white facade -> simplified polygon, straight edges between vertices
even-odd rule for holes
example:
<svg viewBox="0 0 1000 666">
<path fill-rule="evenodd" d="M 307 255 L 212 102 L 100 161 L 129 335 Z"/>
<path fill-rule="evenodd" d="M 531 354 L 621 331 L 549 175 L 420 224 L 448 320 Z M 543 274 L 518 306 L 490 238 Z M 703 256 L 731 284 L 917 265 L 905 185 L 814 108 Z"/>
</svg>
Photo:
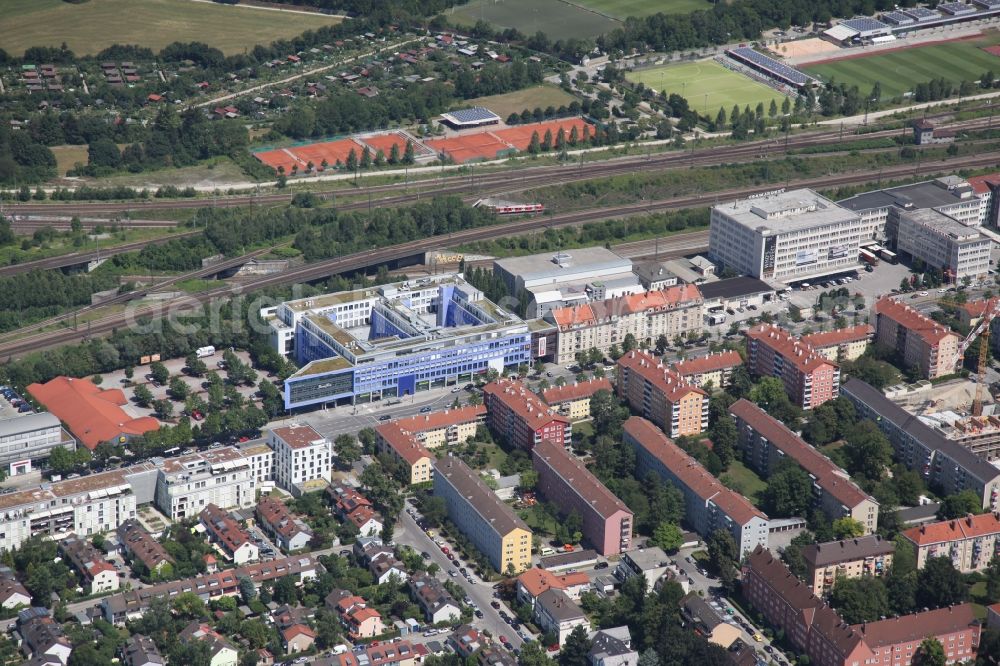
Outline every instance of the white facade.
<svg viewBox="0 0 1000 666">
<path fill-rule="evenodd" d="M 899 216 L 898 225 L 897 250 L 920 259 L 929 265 L 943 270 L 949 279 L 959 281 L 966 277 L 977 279 L 988 275 L 992 241 L 976 230 L 934 209 L 922 209 L 902 212 Z"/>
<path fill-rule="evenodd" d="M 255 502 L 255 491 L 257 483 L 249 461 L 236 448 L 225 448 L 167 460 L 163 462 L 156 484 L 156 503 L 159 509 L 173 521 L 198 515 L 210 503 L 224 509 L 253 506 Z"/>
<path fill-rule="evenodd" d="M 75 449 L 76 441 L 63 429 L 58 417 L 48 412 L 21 415 L 0 421 L 0 464 L 4 467 L 7 474 L 11 476 L 30 472 L 32 468 L 32 461 L 47 458 L 53 448 L 61 446 L 71 451 Z"/>
<path fill-rule="evenodd" d="M 800 189 L 788 192 L 780 191 L 764 196 L 713 206 L 711 216 L 709 255 L 713 260 L 742 274 L 758 278 L 791 281 L 815 278 L 858 268 L 860 243 L 864 239 L 861 219 L 859 215 L 808 189 Z"/>
<path fill-rule="evenodd" d="M 268 441 L 274 449 L 274 477 L 280 487 L 288 490 L 301 483 L 317 479 L 330 480 L 332 468 L 332 447 L 330 441 L 322 436 L 308 425 L 292 425 L 274 429 L 268 433 Z"/>
<path fill-rule="evenodd" d="M 249 461 L 253 475 L 258 484 L 261 482 L 268 482 L 274 480 L 274 451 L 269 445 L 263 442 L 253 442 L 240 447 L 241 452 Z"/>
</svg>

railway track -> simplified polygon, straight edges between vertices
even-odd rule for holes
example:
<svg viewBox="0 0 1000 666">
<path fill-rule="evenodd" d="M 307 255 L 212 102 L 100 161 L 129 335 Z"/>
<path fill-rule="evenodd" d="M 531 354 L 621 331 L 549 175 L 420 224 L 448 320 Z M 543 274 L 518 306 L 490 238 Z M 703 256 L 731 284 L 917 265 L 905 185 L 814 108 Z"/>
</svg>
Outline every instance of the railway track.
<svg viewBox="0 0 1000 666">
<path fill-rule="evenodd" d="M 595 210 L 581 211 L 546 217 L 536 217 L 451 233 L 388 247 L 359 252 L 298 267 L 282 273 L 264 276 L 238 285 L 228 285 L 168 302 L 144 305 L 127 312 L 114 314 L 89 322 L 85 330 L 67 329 L 41 333 L 25 338 L 0 343 L 0 355 L 10 357 L 110 332 L 117 328 L 148 318 L 156 319 L 179 310 L 192 309 L 214 300 L 268 287 L 312 281 L 340 273 L 355 271 L 405 258 L 429 250 L 477 241 L 626 216 L 651 210 L 672 210 L 713 205 L 717 200 L 745 197 L 774 189 L 774 183 L 637 204 L 626 204 Z M 786 187 L 830 187 L 868 182 L 878 176 L 886 178 L 935 173 L 945 168 L 952 169 L 992 166 L 1000 162 L 1000 152 L 928 163 L 915 166 L 905 165 L 850 174 L 834 175 L 789 181 Z M 670 240 L 678 243 L 707 245 L 708 231 L 674 235 Z M 140 292 L 131 296 L 130 301 L 144 294 Z"/>
</svg>

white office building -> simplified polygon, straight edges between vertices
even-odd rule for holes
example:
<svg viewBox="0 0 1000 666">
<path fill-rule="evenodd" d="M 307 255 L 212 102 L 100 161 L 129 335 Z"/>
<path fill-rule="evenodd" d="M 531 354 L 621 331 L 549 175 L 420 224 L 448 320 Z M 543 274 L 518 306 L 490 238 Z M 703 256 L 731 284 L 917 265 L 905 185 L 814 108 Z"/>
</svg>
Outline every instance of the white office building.
<svg viewBox="0 0 1000 666">
<path fill-rule="evenodd" d="M 156 504 L 172 521 L 196 516 L 210 503 L 224 509 L 249 507 L 255 504 L 256 480 L 248 458 L 235 448 L 227 447 L 154 462 L 159 472 L 156 483 Z"/>
<path fill-rule="evenodd" d="M 6 474 L 12 476 L 31 472 L 33 461 L 47 459 L 52 449 L 60 446 L 71 451 L 76 448 L 76 441 L 62 426 L 57 416 L 48 412 L 20 414 L 11 418 L 0 420 L 0 463 Z"/>
<path fill-rule="evenodd" d="M 968 226 L 933 208 L 901 212 L 898 217 L 898 235 L 896 245 L 897 251 L 922 260 L 928 265 L 942 270 L 949 281 L 960 281 L 964 278 L 979 279 L 988 274 L 992 241 L 980 233 L 976 228 Z"/>
<path fill-rule="evenodd" d="M 274 478 L 282 488 L 289 490 L 301 483 L 317 479 L 330 481 L 332 466 L 332 448 L 330 442 L 308 425 L 293 425 L 272 429 L 268 435 L 268 442 L 274 450 Z"/>
<path fill-rule="evenodd" d="M 808 189 L 781 191 L 713 206 L 711 214 L 709 254 L 713 260 L 739 273 L 762 279 L 771 279 L 787 282 L 808 280 L 859 268 L 859 248 L 863 238 L 860 218 L 857 214 Z"/>
</svg>

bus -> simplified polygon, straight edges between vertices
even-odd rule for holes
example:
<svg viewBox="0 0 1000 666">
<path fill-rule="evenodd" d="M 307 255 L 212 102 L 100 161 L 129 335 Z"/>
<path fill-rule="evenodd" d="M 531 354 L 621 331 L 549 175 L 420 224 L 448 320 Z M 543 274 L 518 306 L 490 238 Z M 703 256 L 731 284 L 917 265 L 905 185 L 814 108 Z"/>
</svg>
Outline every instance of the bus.
<svg viewBox="0 0 1000 666">
<path fill-rule="evenodd" d="M 879 262 L 878 257 L 874 254 L 865 249 L 860 249 L 859 251 L 860 259 L 870 266 L 877 266 Z"/>
<path fill-rule="evenodd" d="M 898 259 L 896 254 L 884 248 L 880 253 L 882 260 L 883 260 L 890 264 L 898 264 Z"/>
</svg>

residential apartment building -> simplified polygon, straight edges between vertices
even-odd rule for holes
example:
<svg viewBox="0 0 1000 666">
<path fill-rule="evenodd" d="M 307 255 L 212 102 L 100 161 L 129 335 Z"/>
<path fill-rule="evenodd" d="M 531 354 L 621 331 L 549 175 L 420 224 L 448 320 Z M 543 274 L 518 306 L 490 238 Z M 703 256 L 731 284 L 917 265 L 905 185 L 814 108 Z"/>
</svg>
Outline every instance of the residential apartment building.
<svg viewBox="0 0 1000 666">
<path fill-rule="evenodd" d="M 290 491 L 300 484 L 314 480 L 330 481 L 332 468 L 332 447 L 330 442 L 308 425 L 294 424 L 272 429 L 268 434 L 268 441 L 274 450 L 274 474 L 276 482 L 283 488 Z"/>
<path fill-rule="evenodd" d="M 638 345 L 653 346 L 661 335 L 671 339 L 678 335 L 685 336 L 690 332 L 700 332 L 703 327 L 704 301 L 698 287 L 691 285 L 680 285 L 657 291 L 652 291 L 552 310 L 544 319 L 558 327 L 556 361 L 560 366 L 575 363 L 576 354 L 595 348 L 607 355 L 613 347 L 621 348 L 626 338 L 631 335 Z"/>
<path fill-rule="evenodd" d="M 181 456 L 156 462 L 158 472 L 155 490 L 157 507 L 173 521 L 195 516 L 210 503 L 223 509 L 252 507 L 256 500 L 257 480 L 249 459 L 238 448 L 226 447 Z"/>
<path fill-rule="evenodd" d="M 783 632 L 796 651 L 806 653 L 814 666 L 859 666 L 865 664 L 879 664 L 908 666 L 921 642 L 928 637 L 936 638 L 943 645 L 948 663 L 975 659 L 980 633 L 980 624 L 970 603 L 857 625 L 849 625 L 804 583 L 794 576 L 778 558 L 765 548 L 758 548 L 748 558 L 743 568 L 743 593 L 752 606 L 762 613 L 770 626 Z"/>
<path fill-rule="evenodd" d="M 490 490 L 474 471 L 458 458 L 448 456 L 435 462 L 434 495 L 445 499 L 449 517 L 456 526 L 486 557 L 498 572 L 520 572 L 530 566 L 532 541 L 530 528 L 519 517 Z"/>
<path fill-rule="evenodd" d="M 521 381 L 501 379 L 487 385 L 484 389 L 484 403 L 487 409 L 487 423 L 494 436 L 505 440 L 509 445 L 529 451 L 538 443 L 546 439 L 563 446 L 568 445 L 572 437 L 572 427 L 569 419 L 557 413 L 532 392 Z"/>
<path fill-rule="evenodd" d="M 139 634 L 133 634 L 122 647 L 120 655 L 124 666 L 164 666 L 166 662 L 165 658 L 161 655 L 153 640 L 146 636 Z"/>
<path fill-rule="evenodd" d="M 571 599 L 578 600 L 583 592 L 591 588 L 591 582 L 586 573 L 580 572 L 557 574 L 542 568 L 534 567 L 527 570 L 518 576 L 515 586 L 516 597 L 519 602 L 533 607 L 538 596 L 549 589 L 559 589 L 568 595 Z"/>
<path fill-rule="evenodd" d="M 801 336 L 801 342 L 809 346 L 816 353 L 833 362 L 853 361 L 860 357 L 867 349 L 874 337 L 874 328 L 867 323 L 828 331 L 822 331 Z"/>
<path fill-rule="evenodd" d="M 532 451 L 533 466 L 538 475 L 537 489 L 546 499 L 558 506 L 561 513 L 568 515 L 575 512 L 582 517 L 583 536 L 601 555 L 608 556 L 615 555 L 630 548 L 633 528 L 633 513 L 612 493 L 576 458 L 564 447 L 543 439 Z"/>
<path fill-rule="evenodd" d="M 550 588 L 537 597 L 534 607 L 534 620 L 544 634 L 551 633 L 557 637 L 557 643 L 561 646 L 576 627 L 582 627 L 589 635 L 590 629 L 590 623 L 582 609 L 561 590 Z"/>
<path fill-rule="evenodd" d="M 256 513 L 259 523 L 281 549 L 287 553 L 306 548 L 313 536 L 312 531 L 304 521 L 292 515 L 287 506 L 282 502 L 269 495 L 261 496 L 256 508 Z"/>
<path fill-rule="evenodd" d="M 619 396 L 627 401 L 632 410 L 659 426 L 672 438 L 688 435 L 697 435 L 708 428 L 709 395 L 704 390 L 688 382 L 679 374 L 645 352 L 633 350 L 619 358 L 617 368 L 617 391 Z"/>
<path fill-rule="evenodd" d="M 128 556 L 134 563 L 139 562 L 152 574 L 159 573 L 164 567 L 173 563 L 173 559 L 166 551 L 161 544 L 148 533 L 137 520 L 133 518 L 122 523 L 117 530 L 118 541 L 124 555 Z"/>
<path fill-rule="evenodd" d="M 839 396 L 840 368 L 824 356 L 815 352 L 809 344 L 802 341 L 780 327 L 769 324 L 761 324 L 746 331 L 747 347 L 747 368 L 754 376 L 775 377 L 780 378 L 792 403 L 804 409 L 810 409 Z"/>
<path fill-rule="evenodd" d="M 782 460 L 789 459 L 794 461 L 805 470 L 812 480 L 814 503 L 832 520 L 848 516 L 862 524 L 866 534 L 874 533 L 878 523 L 878 502 L 851 481 L 849 475 L 830 460 L 756 405 L 742 398 L 730 407 L 730 413 L 736 421 L 738 444 L 746 464 L 765 478 L 774 472 Z"/>
<path fill-rule="evenodd" d="M 376 426 L 376 450 L 393 458 L 406 470 L 409 485 L 428 482 L 432 480 L 433 472 L 432 462 L 433 454 L 410 433 L 401 428 L 396 421 Z"/>
<path fill-rule="evenodd" d="M 960 360 L 958 349 L 961 338 L 948 327 L 938 323 L 918 311 L 891 297 L 885 297 L 876 302 L 872 309 L 876 328 L 875 343 L 881 348 L 896 352 L 907 366 L 919 368 L 922 377 L 930 379 L 954 373 Z"/>
<path fill-rule="evenodd" d="M 918 570 L 923 568 L 931 557 L 947 557 L 958 571 L 965 573 L 986 570 L 994 556 L 1000 555 L 1000 516 L 996 513 L 984 513 L 915 527 L 901 533 L 911 543 L 916 556 Z"/>
<path fill-rule="evenodd" d="M 901 212 L 898 217 L 898 235 L 896 243 L 896 251 L 924 262 L 927 266 L 941 269 L 947 281 L 958 282 L 967 277 L 975 281 L 987 276 L 990 266 L 990 250 L 993 242 L 974 227 L 970 227 L 933 208 Z"/>
<path fill-rule="evenodd" d="M 589 666 L 638 666 L 639 653 L 632 645 L 631 635 L 627 626 L 598 630 L 591 637 L 591 648 L 587 656 Z"/>
<path fill-rule="evenodd" d="M 421 572 L 416 574 L 410 579 L 409 584 L 412 595 L 425 614 L 427 621 L 432 624 L 455 621 L 461 617 L 461 606 L 451 595 L 437 578 Z"/>
<path fill-rule="evenodd" d="M 603 378 L 592 378 L 585 381 L 548 388 L 542 392 L 542 398 L 549 406 L 557 409 L 559 413 L 573 421 L 579 421 L 591 417 L 590 402 L 593 395 L 599 391 L 604 390 L 610 393 L 615 391 L 609 379 Z"/>
<path fill-rule="evenodd" d="M 118 589 L 120 583 L 117 569 L 110 563 L 103 556 L 89 541 L 70 536 L 60 541 L 58 545 L 61 553 L 83 578 L 86 585 L 85 589 L 87 594 L 95 594 L 114 591 Z"/>
<path fill-rule="evenodd" d="M 485 405 L 468 405 L 462 407 L 442 410 L 403 418 L 393 421 L 400 429 L 410 434 L 421 444 L 430 451 L 446 445 L 450 446 L 464 443 L 475 436 L 479 426 L 485 424 L 487 411 Z"/>
<path fill-rule="evenodd" d="M 737 367 L 744 364 L 742 356 L 736 350 L 728 350 L 720 352 L 712 352 L 705 356 L 696 357 L 675 363 L 673 367 L 674 371 L 689 382 L 704 389 L 726 388 L 731 385 L 732 372 Z"/>
<path fill-rule="evenodd" d="M 635 449 L 637 476 L 643 477 L 651 471 L 662 479 L 677 486 L 683 493 L 685 500 L 685 520 L 705 539 L 717 529 L 725 529 L 732 534 L 741 557 L 759 545 L 767 545 L 769 522 L 767 516 L 757 509 L 742 495 L 725 487 L 693 458 L 677 446 L 648 420 L 633 416 L 624 423 L 624 443 Z"/>
<path fill-rule="evenodd" d="M 221 509 L 213 504 L 208 504 L 199 515 L 200 524 L 204 526 L 210 541 L 216 545 L 227 558 L 237 565 L 242 565 L 259 559 L 259 550 L 246 531 L 228 512 Z"/>
<path fill-rule="evenodd" d="M 818 278 L 859 268 L 859 251 L 861 242 L 864 238 L 860 216 L 807 188 L 757 196 L 717 205 L 712 208 L 710 222 L 709 258 L 739 273 L 761 279 L 793 282 Z"/>
<path fill-rule="evenodd" d="M 47 459 L 53 448 L 60 447 L 73 451 L 76 447 L 76 441 L 63 427 L 58 417 L 49 412 L 19 414 L 11 418 L 0 420 L 0 465 L 9 477 L 30 472 L 34 463 Z"/>
<path fill-rule="evenodd" d="M 658 590 L 661 580 L 669 573 L 671 562 L 670 558 L 662 548 L 647 545 L 646 547 L 622 553 L 621 559 L 614 571 L 614 575 L 623 582 L 637 576 L 642 576 L 645 580 L 648 594 Z"/>
<path fill-rule="evenodd" d="M 874 421 L 893 446 L 898 460 L 908 468 L 920 472 L 930 487 L 943 497 L 969 489 L 981 498 L 983 508 L 993 511 L 1000 508 L 1000 469 L 974 454 L 959 443 L 948 439 L 942 434 L 888 399 L 882 392 L 855 378 L 850 378 L 842 388 L 842 394 L 852 402 L 859 417 Z"/>
<path fill-rule="evenodd" d="M 821 596 L 830 591 L 838 579 L 852 579 L 870 576 L 879 577 L 888 574 L 891 567 L 895 549 L 895 543 L 878 535 L 870 535 L 856 538 L 807 545 L 800 550 L 807 567 L 806 581 L 811 587 L 814 594 Z"/>
<path fill-rule="evenodd" d="M 263 440 L 256 440 L 239 445 L 239 449 L 250 465 L 253 477 L 258 485 L 263 482 L 270 482 L 274 480 L 274 450 Z"/>
</svg>

